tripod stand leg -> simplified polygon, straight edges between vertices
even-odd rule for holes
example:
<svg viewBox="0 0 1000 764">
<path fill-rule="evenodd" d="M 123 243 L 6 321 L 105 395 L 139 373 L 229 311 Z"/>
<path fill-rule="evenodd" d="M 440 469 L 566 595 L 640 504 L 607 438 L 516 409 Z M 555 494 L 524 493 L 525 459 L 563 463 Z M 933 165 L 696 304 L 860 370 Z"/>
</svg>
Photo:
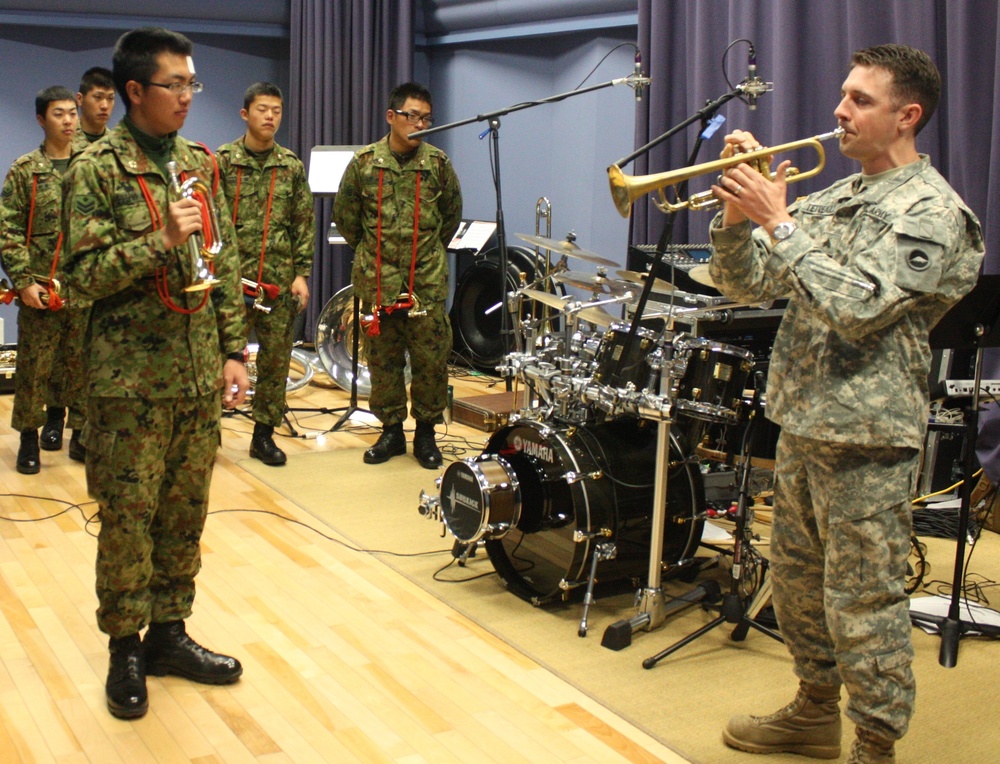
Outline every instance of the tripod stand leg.
<svg viewBox="0 0 1000 764">
<path fill-rule="evenodd" d="M 586 637 L 588 629 L 588 615 L 590 606 L 593 602 L 593 590 L 596 578 L 596 568 L 599 561 L 614 559 L 617 552 L 615 545 L 611 542 L 603 542 L 595 545 L 592 554 L 591 566 L 584 601 L 583 611 L 578 631 L 578 637 Z"/>
</svg>

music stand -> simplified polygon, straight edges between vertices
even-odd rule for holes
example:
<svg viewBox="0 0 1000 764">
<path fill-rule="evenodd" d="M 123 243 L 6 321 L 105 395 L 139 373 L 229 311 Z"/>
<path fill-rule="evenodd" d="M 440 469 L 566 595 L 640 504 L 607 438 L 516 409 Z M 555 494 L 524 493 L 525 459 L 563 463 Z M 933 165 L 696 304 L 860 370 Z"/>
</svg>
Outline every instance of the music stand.
<svg viewBox="0 0 1000 764">
<path fill-rule="evenodd" d="M 319 145 L 313 147 L 310 153 L 308 176 L 309 185 L 315 197 L 334 197 L 338 191 L 344 173 L 349 163 L 357 151 L 364 147 L 357 145 Z M 360 341 L 359 329 L 360 300 L 355 290 L 353 298 L 351 381 L 350 400 L 347 406 L 332 408 L 290 408 L 289 411 L 308 411 L 329 414 L 343 413 L 338 420 L 327 432 L 334 432 L 344 425 L 354 413 L 361 411 L 370 412 L 358 406 L 358 358 Z M 335 223 L 331 222 L 327 240 L 330 245 L 346 244 L 346 240 L 337 231 Z"/>
<path fill-rule="evenodd" d="M 951 600 L 948 615 L 943 617 L 910 612 L 911 621 L 919 626 L 928 624 L 937 626 L 942 639 L 939 654 L 939 663 L 947 669 L 956 666 L 959 640 L 966 633 L 974 631 L 1000 637 L 1000 628 L 964 621 L 960 617 L 960 604 L 965 561 L 965 549 L 971 505 L 971 479 L 974 472 L 980 393 L 983 347 L 1000 347 L 1000 331 L 994 331 L 1000 315 L 1000 274 L 981 274 L 974 288 L 947 313 L 932 330 L 929 337 L 931 349 L 962 349 L 975 351 L 974 385 L 971 404 L 964 412 L 965 435 L 962 484 Z"/>
</svg>

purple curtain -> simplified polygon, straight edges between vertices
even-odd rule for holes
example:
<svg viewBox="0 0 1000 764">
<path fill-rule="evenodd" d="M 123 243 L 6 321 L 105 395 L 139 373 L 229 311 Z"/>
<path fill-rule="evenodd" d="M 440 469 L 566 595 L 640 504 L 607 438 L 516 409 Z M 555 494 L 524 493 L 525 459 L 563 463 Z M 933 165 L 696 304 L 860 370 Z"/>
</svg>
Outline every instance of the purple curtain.
<svg viewBox="0 0 1000 764">
<path fill-rule="evenodd" d="M 923 49 L 935 60 L 944 78 L 943 98 L 936 114 L 918 138 L 918 150 L 927 154 L 981 219 L 989 248 L 992 232 L 1000 232 L 1000 153 L 991 152 L 1000 137 L 1000 35 L 996 0 L 969 0 L 959 3 L 942 0 L 778 0 L 691 2 L 639 1 L 638 41 L 653 81 L 646 101 L 648 114 L 637 121 L 636 146 L 642 146 L 730 90 L 723 76 L 723 55 L 730 42 L 744 37 L 754 43 L 759 77 L 774 83 L 774 91 L 761 97 L 755 112 L 736 99 L 719 110 L 727 120 L 713 139 L 704 143 L 697 162 L 718 158 L 722 134 L 736 127 L 753 131 L 765 145 L 778 145 L 832 130 L 837 125 L 833 115 L 851 51 L 883 42 L 899 42 Z M 700 127 L 696 124 L 637 159 L 626 172 L 634 175 L 685 167 Z M 667 221 L 646 199 L 638 201 L 631 235 L 634 243 L 656 243 Z M 796 195 L 815 190 L 856 169 L 855 165 L 841 156 L 834 145 L 827 144 L 827 167 L 819 177 L 792 186 Z M 673 240 L 678 243 L 707 241 L 708 212 L 677 215 Z M 725 71 L 734 85 L 747 76 L 748 46 L 733 45 Z M 1000 272 L 1000 251 L 987 251 L 987 272 Z M 707 178 L 699 185 L 692 181 L 693 191 L 709 186 Z"/>
<path fill-rule="evenodd" d="M 413 0 L 290 0 L 290 92 L 288 100 L 295 107 L 288 110 L 291 145 L 307 163 L 311 147 L 319 145 L 363 145 L 378 139 L 388 130 L 384 120 L 387 96 L 394 85 L 412 78 L 414 26 Z M 311 298 L 306 317 L 306 340 L 312 340 L 320 311 L 330 297 L 350 280 L 351 251 L 345 245 L 331 246 L 326 241 L 331 218 L 332 201 L 328 198 L 317 200 L 317 253 L 310 282 Z"/>
</svg>

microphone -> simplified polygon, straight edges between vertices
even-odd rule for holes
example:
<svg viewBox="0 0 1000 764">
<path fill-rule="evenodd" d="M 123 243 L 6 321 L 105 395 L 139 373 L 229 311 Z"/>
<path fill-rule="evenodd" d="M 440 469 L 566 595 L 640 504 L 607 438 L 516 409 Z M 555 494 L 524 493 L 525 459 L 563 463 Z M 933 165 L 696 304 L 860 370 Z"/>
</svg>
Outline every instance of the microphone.
<svg viewBox="0 0 1000 764">
<path fill-rule="evenodd" d="M 751 43 L 748 55 L 748 64 L 747 77 L 741 85 L 741 90 L 747 95 L 747 104 L 749 110 L 756 110 L 757 106 L 757 98 L 765 93 L 773 90 L 773 83 L 764 82 L 757 75 L 756 57 L 755 50 Z"/>
<path fill-rule="evenodd" d="M 642 84 L 640 84 L 642 79 L 641 64 L 641 51 L 637 48 L 634 61 L 634 76 L 636 80 L 636 83 L 634 87 L 636 102 L 639 103 L 642 101 Z"/>
</svg>

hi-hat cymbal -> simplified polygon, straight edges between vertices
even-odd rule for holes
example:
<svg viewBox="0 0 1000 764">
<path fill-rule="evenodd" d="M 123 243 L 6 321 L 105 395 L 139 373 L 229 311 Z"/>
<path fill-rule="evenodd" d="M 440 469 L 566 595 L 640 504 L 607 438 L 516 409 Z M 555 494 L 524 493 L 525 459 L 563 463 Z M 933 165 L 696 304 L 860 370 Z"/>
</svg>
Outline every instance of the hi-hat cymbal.
<svg viewBox="0 0 1000 764">
<path fill-rule="evenodd" d="M 527 297 L 559 310 L 563 310 L 569 298 L 563 297 L 544 291 L 531 288 L 522 288 L 520 293 Z"/>
<path fill-rule="evenodd" d="M 619 264 L 592 252 L 577 247 L 574 241 L 567 240 L 560 241 L 538 236 L 518 233 L 515 235 L 522 240 L 539 247 L 555 252 L 559 254 L 610 267 L 615 267 Z"/>
<path fill-rule="evenodd" d="M 717 288 L 717 286 L 709 273 L 709 266 L 706 264 L 702 264 L 693 267 L 687 272 L 691 279 L 699 283 L 713 288 Z"/>
<path fill-rule="evenodd" d="M 579 303 L 568 297 L 562 297 L 546 292 L 530 288 L 520 289 L 521 294 L 563 312 L 578 316 L 596 325 L 607 327 L 616 321 L 602 306 L 597 305 L 586 307 L 586 303 Z"/>
<path fill-rule="evenodd" d="M 617 274 L 626 281 L 641 286 L 645 284 L 649 277 L 649 273 L 625 270 L 617 270 Z M 654 281 L 653 290 L 659 292 L 671 292 L 677 289 L 671 282 L 656 277 Z"/>
<path fill-rule="evenodd" d="M 592 306 L 583 308 L 576 313 L 579 317 L 591 323 L 604 328 L 609 327 L 617 320 L 607 312 L 603 306 Z"/>
<path fill-rule="evenodd" d="M 625 293 L 631 286 L 625 282 L 608 278 L 600 273 L 595 274 L 586 272 L 566 270 L 553 273 L 552 277 L 554 281 L 583 289 L 594 291 L 600 291 L 615 294 Z"/>
</svg>

